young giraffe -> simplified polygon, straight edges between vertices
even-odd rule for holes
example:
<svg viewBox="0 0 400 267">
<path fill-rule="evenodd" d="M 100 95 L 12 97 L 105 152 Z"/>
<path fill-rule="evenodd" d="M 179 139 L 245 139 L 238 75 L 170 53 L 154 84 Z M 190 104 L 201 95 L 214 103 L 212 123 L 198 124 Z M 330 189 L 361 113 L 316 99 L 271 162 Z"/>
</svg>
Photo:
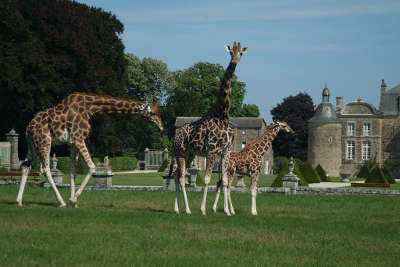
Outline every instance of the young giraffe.
<svg viewBox="0 0 400 267">
<path fill-rule="evenodd" d="M 213 167 L 218 155 L 221 155 L 223 174 L 225 174 L 225 169 L 227 154 L 230 148 L 233 138 L 233 130 L 229 125 L 229 113 L 231 105 L 230 97 L 231 93 L 231 85 L 234 78 L 234 71 L 242 55 L 247 49 L 241 47 L 240 43 L 234 42 L 233 47 L 227 45 L 226 50 L 231 54 L 231 59 L 227 68 L 221 81 L 219 94 L 216 102 L 203 117 L 198 120 L 188 124 L 183 125 L 177 132 L 174 139 L 173 150 L 177 163 L 177 174 L 175 178 L 176 188 L 176 193 L 174 211 L 179 214 L 179 183 L 181 185 L 186 211 L 186 213 L 191 214 L 185 189 L 185 174 L 186 164 L 189 165 L 196 155 L 207 156 L 206 171 L 204 181 L 205 185 L 201 207 L 202 214 L 205 215 L 205 201 Z M 223 175 L 224 187 L 225 192 L 227 181 L 226 175 Z M 171 161 L 170 170 L 170 176 L 173 169 L 173 161 Z M 229 210 L 226 205 L 225 212 L 229 215 Z"/>
<path fill-rule="evenodd" d="M 228 156 L 227 169 L 228 180 L 227 191 L 229 207 L 231 214 L 235 214 L 230 195 L 231 185 L 236 171 L 241 174 L 245 174 L 247 170 L 251 175 L 251 187 L 250 185 L 252 199 L 251 210 L 252 215 L 257 215 L 256 204 L 257 185 L 259 176 L 262 166 L 262 158 L 264 154 L 269 148 L 280 130 L 284 130 L 289 133 L 294 133 L 291 127 L 284 121 L 277 121 L 272 123 L 264 133 L 254 141 L 247 145 L 244 149 L 239 152 L 230 152 Z M 221 189 L 221 179 L 217 186 L 217 192 L 215 201 L 213 207 L 213 211 L 216 212 L 217 205 Z"/>
<path fill-rule="evenodd" d="M 162 132 L 163 128 L 159 107 L 156 102 L 151 103 L 147 103 L 135 100 L 85 93 L 72 93 L 61 101 L 61 103 L 53 107 L 37 113 L 27 126 L 26 131 L 26 135 L 28 143 L 28 150 L 27 157 L 22 164 L 22 177 L 17 199 L 18 204 L 22 207 L 22 201 L 24 189 L 34 156 L 38 151 L 40 156 L 42 165 L 46 176 L 54 191 L 61 207 L 65 207 L 66 205 L 57 188 L 51 175 L 49 162 L 50 158 L 50 151 L 52 142 L 56 142 L 67 143 L 71 145 L 71 166 L 70 179 L 71 195 L 70 202 L 72 206 L 77 207 L 77 199 L 82 192 L 95 170 L 95 166 L 86 147 L 85 140 L 89 134 L 90 128 L 89 119 L 96 114 L 140 114 L 146 119 L 155 123 Z M 80 153 L 89 167 L 89 171 L 76 193 L 75 190 L 75 167 Z"/>
</svg>

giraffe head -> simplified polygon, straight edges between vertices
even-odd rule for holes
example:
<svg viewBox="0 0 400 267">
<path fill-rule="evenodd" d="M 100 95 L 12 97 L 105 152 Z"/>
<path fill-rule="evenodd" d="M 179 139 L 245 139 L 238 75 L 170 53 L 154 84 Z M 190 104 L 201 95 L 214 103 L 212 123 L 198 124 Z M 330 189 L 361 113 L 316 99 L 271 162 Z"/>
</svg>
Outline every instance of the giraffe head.
<svg viewBox="0 0 400 267">
<path fill-rule="evenodd" d="M 279 130 L 283 130 L 287 132 L 288 133 L 294 134 L 295 133 L 293 129 L 289 126 L 287 122 L 283 121 L 275 121 L 273 124 L 273 128 L 279 127 Z"/>
<path fill-rule="evenodd" d="M 231 57 L 231 61 L 236 64 L 239 62 L 242 55 L 244 53 L 247 51 L 247 47 L 242 48 L 240 42 L 236 43 L 235 41 L 232 48 L 228 45 L 225 46 L 226 50 L 230 53 Z"/>
<path fill-rule="evenodd" d="M 159 107 L 158 106 L 156 101 L 151 102 L 153 103 L 146 103 L 143 105 L 143 109 L 141 110 L 141 114 L 148 120 L 154 123 L 158 126 L 161 131 L 163 131 L 163 125 L 161 117 L 161 111 Z"/>
</svg>

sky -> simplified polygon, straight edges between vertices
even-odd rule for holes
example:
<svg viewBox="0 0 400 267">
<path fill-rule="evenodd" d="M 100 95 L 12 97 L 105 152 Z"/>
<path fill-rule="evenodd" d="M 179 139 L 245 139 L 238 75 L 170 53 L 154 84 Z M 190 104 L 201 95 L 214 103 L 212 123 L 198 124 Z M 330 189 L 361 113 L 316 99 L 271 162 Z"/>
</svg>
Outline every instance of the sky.
<svg viewBox="0 0 400 267">
<path fill-rule="evenodd" d="M 400 0 L 394 0 L 273 0 L 248 1 L 240 0 L 221 1 L 213 0 L 171 0 L 167 1 L 109 0 L 79 0 L 78 2 L 97 7 L 114 14 L 124 25 L 124 32 L 121 37 L 125 47 L 125 53 L 133 53 L 141 59 L 149 57 L 164 61 L 171 71 L 185 69 L 200 61 L 220 64 L 225 67 L 229 64 L 230 57 L 223 47 L 227 44 L 232 45 L 235 40 L 248 48 L 248 52 L 244 54 L 236 69 L 236 74 L 239 80 L 246 83 L 245 103 L 258 105 L 261 115 L 269 123 L 271 119 L 270 110 L 289 96 L 304 92 L 310 95 L 317 106 L 321 101 L 323 89 L 326 83 L 331 93 L 330 102 L 335 105 L 336 96 L 342 96 L 345 103 L 361 98 L 379 108 L 381 79 L 385 79 L 389 89 L 400 84 Z"/>
</svg>

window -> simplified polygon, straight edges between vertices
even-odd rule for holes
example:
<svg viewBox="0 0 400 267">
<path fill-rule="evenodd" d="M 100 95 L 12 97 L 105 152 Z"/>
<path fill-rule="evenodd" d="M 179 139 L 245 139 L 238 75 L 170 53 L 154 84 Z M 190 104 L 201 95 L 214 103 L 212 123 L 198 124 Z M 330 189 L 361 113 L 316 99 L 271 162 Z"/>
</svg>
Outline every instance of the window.
<svg viewBox="0 0 400 267">
<path fill-rule="evenodd" d="M 348 122 L 347 125 L 347 135 L 350 136 L 354 136 L 355 134 L 355 123 L 353 122 Z"/>
<path fill-rule="evenodd" d="M 355 142 L 353 141 L 347 141 L 346 154 L 346 159 L 349 160 L 354 160 L 355 158 Z"/>
<path fill-rule="evenodd" d="M 246 135 L 246 129 L 242 129 L 242 135 Z"/>
<path fill-rule="evenodd" d="M 363 135 L 366 136 L 370 136 L 371 134 L 371 123 L 369 122 L 364 122 L 363 125 Z"/>
<path fill-rule="evenodd" d="M 371 158 L 371 143 L 368 141 L 363 141 L 362 144 L 362 160 L 370 160 Z"/>
<path fill-rule="evenodd" d="M 243 140 L 241 147 L 242 149 L 246 146 L 246 142 L 244 141 Z"/>
</svg>

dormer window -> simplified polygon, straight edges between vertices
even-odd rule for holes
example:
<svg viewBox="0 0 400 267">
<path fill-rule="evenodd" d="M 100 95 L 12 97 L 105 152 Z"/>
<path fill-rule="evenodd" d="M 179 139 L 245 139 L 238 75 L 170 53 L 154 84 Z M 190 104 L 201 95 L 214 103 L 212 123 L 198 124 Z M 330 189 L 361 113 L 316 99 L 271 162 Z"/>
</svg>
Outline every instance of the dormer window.
<svg viewBox="0 0 400 267">
<path fill-rule="evenodd" d="M 348 122 L 347 125 L 347 135 L 350 136 L 355 136 L 355 122 Z"/>
<path fill-rule="evenodd" d="M 244 147 L 245 149 L 246 143 L 244 140 L 241 145 L 242 150 Z"/>
<path fill-rule="evenodd" d="M 369 122 L 364 122 L 363 125 L 363 136 L 371 136 L 371 123 Z"/>
<path fill-rule="evenodd" d="M 246 129 L 243 128 L 242 131 L 242 135 L 246 135 Z"/>
</svg>

